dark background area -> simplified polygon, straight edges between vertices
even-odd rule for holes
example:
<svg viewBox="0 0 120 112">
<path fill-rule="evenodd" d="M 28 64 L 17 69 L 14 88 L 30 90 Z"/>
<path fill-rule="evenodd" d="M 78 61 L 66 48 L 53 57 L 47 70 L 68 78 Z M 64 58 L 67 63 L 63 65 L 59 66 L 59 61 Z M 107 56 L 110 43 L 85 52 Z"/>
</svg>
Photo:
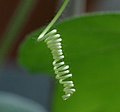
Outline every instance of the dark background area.
<svg viewBox="0 0 120 112">
<path fill-rule="evenodd" d="M 17 37 L 18 39 L 17 41 L 11 50 L 10 55 L 9 53 L 10 58 L 14 59 L 16 56 L 17 50 L 20 43 L 23 39 L 24 37 L 25 39 L 25 35 L 26 35 L 40 27 L 50 22 L 50 21 L 53 17 L 55 13 L 56 7 L 58 3 L 57 4 L 57 0 L 51 0 L 53 1 L 45 0 L 37 0 L 36 6 L 35 6 L 30 15 L 30 16 L 27 21 L 19 36 Z M 21 0 L 11 0 L 13 1 L 7 0 L 1 0 L 0 3 L 0 15 L 1 13 L 0 22 L 1 20 L 0 24 L 1 28 L 0 26 L 0 40 L 2 43 L 2 37 L 12 16 L 14 13 Z"/>
</svg>

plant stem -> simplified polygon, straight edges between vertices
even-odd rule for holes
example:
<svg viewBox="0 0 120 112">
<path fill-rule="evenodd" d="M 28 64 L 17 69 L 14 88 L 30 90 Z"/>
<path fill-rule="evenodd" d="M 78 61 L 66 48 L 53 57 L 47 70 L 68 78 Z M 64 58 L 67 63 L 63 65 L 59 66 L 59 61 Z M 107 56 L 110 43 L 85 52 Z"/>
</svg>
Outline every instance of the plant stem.
<svg viewBox="0 0 120 112">
<path fill-rule="evenodd" d="M 36 0 L 21 0 L 21 2 L 17 9 L 16 9 L 15 13 L 11 19 L 9 24 L 7 28 L 3 37 L 2 44 L 0 50 L 0 63 L 1 65 L 4 64 L 6 58 L 10 49 L 12 48 L 14 44 L 17 40 L 16 37 L 17 37 L 24 26 L 30 14 L 32 9 L 33 9 L 36 2 Z"/>
<path fill-rule="evenodd" d="M 70 0 L 65 0 L 63 4 L 56 15 L 53 19 L 48 25 L 45 29 L 40 35 L 37 40 L 40 41 L 44 36 L 50 29 L 55 23 L 59 18 L 65 9 L 69 1 Z"/>
</svg>

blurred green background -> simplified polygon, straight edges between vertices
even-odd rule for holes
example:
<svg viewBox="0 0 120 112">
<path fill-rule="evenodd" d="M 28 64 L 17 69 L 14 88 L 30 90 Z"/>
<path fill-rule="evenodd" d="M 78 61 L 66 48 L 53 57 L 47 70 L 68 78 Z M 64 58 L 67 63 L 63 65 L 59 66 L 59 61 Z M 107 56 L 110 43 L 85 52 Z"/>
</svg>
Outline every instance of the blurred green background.
<svg viewBox="0 0 120 112">
<path fill-rule="evenodd" d="M 104 13 L 102 14 L 96 14 L 83 16 L 73 19 L 68 20 L 57 25 L 56 26 L 61 35 L 63 39 L 63 46 L 65 57 L 65 61 L 70 65 L 73 75 L 73 79 L 75 83 L 76 93 L 67 101 L 62 101 L 61 97 L 63 93 L 60 85 L 57 86 L 57 90 L 55 90 L 55 97 L 53 105 L 53 110 L 59 112 L 67 112 L 65 111 L 74 112 L 80 111 L 83 112 L 109 112 L 120 111 L 120 106 L 119 108 L 120 100 L 120 75 L 119 77 L 120 71 L 120 37 L 119 39 L 120 33 L 120 17 L 119 13 Z M 25 68 L 32 72 L 44 72 L 44 73 L 48 72 L 54 75 L 51 65 L 52 61 L 52 56 L 51 58 L 50 52 L 47 48 L 42 42 L 38 43 L 37 44 L 36 40 L 40 32 L 39 30 L 29 35 L 26 39 L 23 44 L 20 48 L 19 61 Z"/>
</svg>

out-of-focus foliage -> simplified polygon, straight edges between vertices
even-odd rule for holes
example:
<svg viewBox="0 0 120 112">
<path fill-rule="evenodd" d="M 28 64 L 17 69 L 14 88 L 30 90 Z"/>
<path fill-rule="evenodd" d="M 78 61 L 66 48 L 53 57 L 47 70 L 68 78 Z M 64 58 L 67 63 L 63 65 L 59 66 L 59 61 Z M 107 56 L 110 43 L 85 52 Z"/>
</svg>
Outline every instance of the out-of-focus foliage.
<svg viewBox="0 0 120 112">
<path fill-rule="evenodd" d="M 25 23 L 26 23 L 29 16 L 30 16 L 31 12 L 34 8 L 37 2 L 37 0 L 21 0 L 21 1 L 15 12 L 11 18 L 11 19 L 3 36 L 3 39 L 0 46 L 0 67 L 4 66 L 5 60 L 7 56 L 8 56 L 10 51 L 14 45 L 17 41 L 17 37 L 18 38 L 20 37 L 18 36 L 25 25 Z"/>
<path fill-rule="evenodd" d="M 73 73 L 73 79 L 75 83 L 76 92 L 71 98 L 64 102 L 61 97 L 63 93 L 62 88 L 59 84 L 56 89 L 55 98 L 53 104 L 53 108 L 54 112 L 119 112 L 120 110 L 120 72 L 120 14 L 114 13 L 116 14 L 111 14 L 100 14 L 83 16 L 81 17 L 66 21 L 57 25 L 56 26 L 63 39 L 63 47 L 65 56 L 65 60 L 67 64 L 69 64 L 71 68 L 71 72 Z M 40 33 L 40 29 L 39 31 L 34 32 L 26 38 L 26 39 L 23 43 L 20 48 L 19 55 L 19 61 L 23 67 L 27 68 L 30 72 L 47 72 L 53 74 L 52 67 L 52 57 L 49 50 L 43 42 L 39 42 L 35 41 Z"/>
</svg>

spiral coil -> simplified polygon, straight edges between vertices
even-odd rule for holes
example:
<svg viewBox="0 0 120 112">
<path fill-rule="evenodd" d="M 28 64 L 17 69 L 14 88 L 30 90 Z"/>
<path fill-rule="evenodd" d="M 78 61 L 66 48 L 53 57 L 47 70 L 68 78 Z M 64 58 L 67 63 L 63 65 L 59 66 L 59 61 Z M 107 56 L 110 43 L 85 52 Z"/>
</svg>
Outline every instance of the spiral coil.
<svg viewBox="0 0 120 112">
<path fill-rule="evenodd" d="M 56 79 L 58 79 L 60 84 L 63 84 L 64 89 L 63 90 L 65 93 L 66 94 L 62 96 L 63 100 L 66 100 L 75 92 L 73 81 L 68 81 L 67 79 L 72 77 L 72 74 L 70 74 L 69 67 L 67 64 L 66 66 L 64 60 L 63 62 L 64 56 L 62 51 L 62 47 L 61 43 L 62 39 L 60 38 L 60 34 L 57 34 L 57 30 L 55 29 L 51 31 L 44 36 L 43 36 L 42 40 L 46 40 L 44 41 L 46 42 L 49 49 L 50 49 L 53 56 L 54 61 L 53 62 L 54 70 L 56 75 Z"/>
</svg>

